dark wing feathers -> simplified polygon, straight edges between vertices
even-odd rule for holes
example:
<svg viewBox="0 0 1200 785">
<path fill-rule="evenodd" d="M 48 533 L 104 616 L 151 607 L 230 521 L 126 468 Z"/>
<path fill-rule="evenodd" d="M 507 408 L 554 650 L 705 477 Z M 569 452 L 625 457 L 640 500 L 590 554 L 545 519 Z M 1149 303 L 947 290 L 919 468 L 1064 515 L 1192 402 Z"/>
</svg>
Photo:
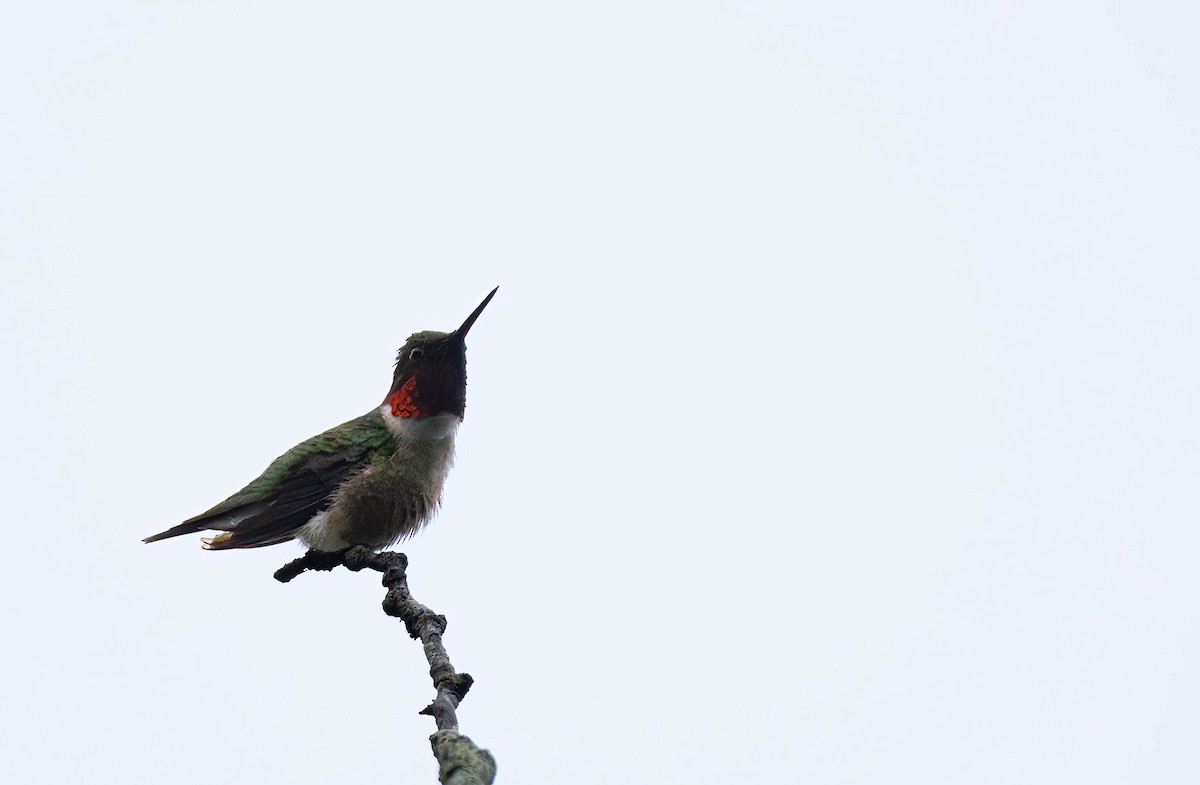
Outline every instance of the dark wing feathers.
<svg viewBox="0 0 1200 785">
<path fill-rule="evenodd" d="M 274 461 L 261 475 L 240 491 L 206 512 L 145 540 L 149 542 L 210 529 L 226 532 L 206 544 L 211 549 L 255 547 L 286 541 L 314 515 L 328 507 L 337 488 L 369 463 L 372 458 L 390 449 L 393 443 L 377 411 L 336 427 L 302 443 Z"/>
</svg>

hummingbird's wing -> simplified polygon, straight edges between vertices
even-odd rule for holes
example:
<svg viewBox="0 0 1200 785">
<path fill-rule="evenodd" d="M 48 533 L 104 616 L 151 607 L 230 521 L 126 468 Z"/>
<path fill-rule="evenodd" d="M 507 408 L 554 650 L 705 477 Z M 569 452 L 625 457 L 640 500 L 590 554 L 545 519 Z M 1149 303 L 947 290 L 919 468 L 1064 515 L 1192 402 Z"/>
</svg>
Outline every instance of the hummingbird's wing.
<svg viewBox="0 0 1200 785">
<path fill-rule="evenodd" d="M 261 475 L 240 491 L 204 513 L 144 540 L 149 542 L 206 530 L 217 530 L 225 532 L 205 542 L 205 547 L 211 549 L 258 547 L 293 539 L 296 531 L 315 515 L 328 507 L 341 484 L 365 467 L 373 458 L 394 448 L 394 443 L 377 410 L 333 428 L 296 446 L 275 460 Z"/>
</svg>

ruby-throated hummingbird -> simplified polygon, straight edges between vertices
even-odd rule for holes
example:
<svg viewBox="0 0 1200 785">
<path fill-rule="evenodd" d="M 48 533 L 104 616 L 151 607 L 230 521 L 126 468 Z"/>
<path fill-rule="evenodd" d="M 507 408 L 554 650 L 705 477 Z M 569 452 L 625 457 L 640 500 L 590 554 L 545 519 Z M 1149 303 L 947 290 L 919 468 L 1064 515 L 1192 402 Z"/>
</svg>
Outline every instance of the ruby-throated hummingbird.
<svg viewBox="0 0 1200 785">
<path fill-rule="evenodd" d="M 148 542 L 206 530 L 222 532 L 201 542 L 209 550 L 267 546 L 298 538 L 312 549 L 334 552 L 359 544 L 375 549 L 385 548 L 410 535 L 431 519 L 441 500 L 443 484 L 452 463 L 455 434 L 465 412 L 466 373 L 465 336 L 497 290 L 493 289 L 457 330 L 449 333 L 429 331 L 413 333 L 398 353 L 392 385 L 381 407 L 299 444 L 275 460 L 255 481 L 208 511 L 144 540 Z"/>
</svg>

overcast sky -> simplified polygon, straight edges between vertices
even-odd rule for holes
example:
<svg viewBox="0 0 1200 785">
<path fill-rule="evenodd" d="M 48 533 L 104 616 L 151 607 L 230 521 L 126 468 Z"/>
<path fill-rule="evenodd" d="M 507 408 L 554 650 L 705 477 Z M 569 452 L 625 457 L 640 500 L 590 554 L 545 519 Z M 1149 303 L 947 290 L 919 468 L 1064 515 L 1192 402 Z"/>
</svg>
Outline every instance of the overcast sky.
<svg viewBox="0 0 1200 785">
<path fill-rule="evenodd" d="M 271 571 L 302 552 L 298 545 L 208 554 L 192 536 L 150 546 L 139 542 L 235 492 L 292 444 L 376 406 L 388 389 L 395 350 L 414 330 L 454 328 L 494 285 L 501 289 L 470 335 L 468 412 L 439 521 L 406 546 L 414 596 L 450 618 L 446 644 L 455 665 L 478 679 L 459 714 L 463 731 L 494 752 L 506 783 L 1193 783 L 1200 780 L 1200 605 L 1198 296 L 1200 292 L 1200 16 L 1194 3 L 1042 2 L 804 4 L 777 2 L 148 2 L 9 2 L 0 13 L 0 324 L 7 552 L 0 560 L 0 769 L 9 783 L 434 782 L 430 719 L 415 714 L 433 695 L 420 648 L 380 612 L 378 576 L 337 572 L 276 584 Z"/>
</svg>

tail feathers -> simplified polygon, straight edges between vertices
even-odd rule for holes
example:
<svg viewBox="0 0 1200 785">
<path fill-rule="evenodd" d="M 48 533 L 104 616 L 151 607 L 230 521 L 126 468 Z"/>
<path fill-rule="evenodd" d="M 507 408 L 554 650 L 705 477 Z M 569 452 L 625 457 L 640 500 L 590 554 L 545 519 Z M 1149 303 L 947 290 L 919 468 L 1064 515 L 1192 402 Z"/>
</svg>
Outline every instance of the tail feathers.
<svg viewBox="0 0 1200 785">
<path fill-rule="evenodd" d="M 198 532 L 204 530 L 206 526 L 186 522 L 161 532 L 142 539 L 144 543 L 150 543 L 174 537 Z"/>
<path fill-rule="evenodd" d="M 182 535 L 196 533 L 208 530 L 215 530 L 228 532 L 247 519 L 263 512 L 268 509 L 270 505 L 262 503 L 245 506 L 234 510 L 216 514 L 210 512 L 197 516 L 157 534 L 144 538 L 143 543 L 150 543 Z"/>
<path fill-rule="evenodd" d="M 294 533 L 272 539 L 266 539 L 250 536 L 240 536 L 238 531 L 227 531 L 212 537 L 201 538 L 201 547 L 206 550 L 217 550 L 262 547 L 281 543 L 294 539 Z"/>
<path fill-rule="evenodd" d="M 323 493 L 310 495 L 284 501 L 261 502 L 236 508 L 203 514 L 145 539 L 147 543 L 182 535 L 215 529 L 219 534 L 202 540 L 202 547 L 208 550 L 260 547 L 290 541 L 304 524 L 323 509 L 325 500 Z"/>
</svg>

